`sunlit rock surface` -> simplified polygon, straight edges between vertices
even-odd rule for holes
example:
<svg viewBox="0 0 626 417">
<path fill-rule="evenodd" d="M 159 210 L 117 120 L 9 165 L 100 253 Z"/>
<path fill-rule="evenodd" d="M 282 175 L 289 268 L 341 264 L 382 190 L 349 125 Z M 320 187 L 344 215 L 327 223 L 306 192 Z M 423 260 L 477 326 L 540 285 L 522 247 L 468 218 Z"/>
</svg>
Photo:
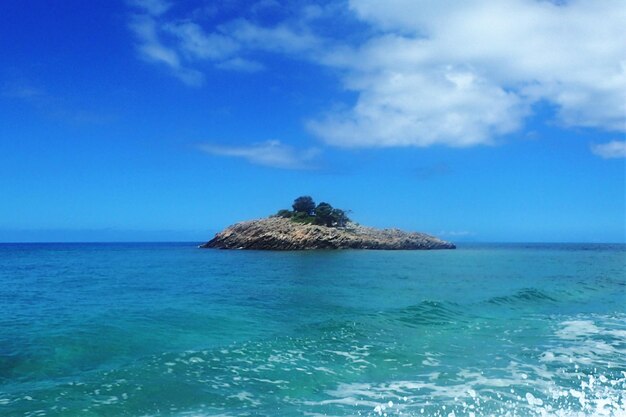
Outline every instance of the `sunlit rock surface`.
<svg viewBox="0 0 626 417">
<path fill-rule="evenodd" d="M 204 248 L 237 249 L 278 250 L 344 249 L 412 250 L 445 249 L 454 249 L 456 245 L 423 233 L 411 233 L 402 231 L 398 229 L 380 229 L 365 227 L 351 223 L 346 227 L 340 228 L 298 223 L 285 218 L 271 217 L 262 219 L 243 222 L 232 225 L 215 235 L 213 239 L 199 247 Z"/>
</svg>

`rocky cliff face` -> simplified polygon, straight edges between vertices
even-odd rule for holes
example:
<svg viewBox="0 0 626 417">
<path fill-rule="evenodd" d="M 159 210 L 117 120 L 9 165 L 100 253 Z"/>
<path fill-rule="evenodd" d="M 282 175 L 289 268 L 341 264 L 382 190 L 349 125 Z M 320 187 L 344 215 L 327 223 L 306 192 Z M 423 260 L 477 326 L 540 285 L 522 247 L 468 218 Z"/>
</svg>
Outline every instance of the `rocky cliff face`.
<svg viewBox="0 0 626 417">
<path fill-rule="evenodd" d="M 288 219 L 271 217 L 263 219 L 243 222 L 232 225 L 216 235 L 212 240 L 199 247 L 203 248 L 239 249 L 280 250 L 339 249 L 375 249 L 396 250 L 419 249 L 454 249 L 456 245 L 422 233 L 409 233 L 396 229 L 378 229 L 351 224 L 345 228 L 337 228 L 297 223 Z"/>
</svg>

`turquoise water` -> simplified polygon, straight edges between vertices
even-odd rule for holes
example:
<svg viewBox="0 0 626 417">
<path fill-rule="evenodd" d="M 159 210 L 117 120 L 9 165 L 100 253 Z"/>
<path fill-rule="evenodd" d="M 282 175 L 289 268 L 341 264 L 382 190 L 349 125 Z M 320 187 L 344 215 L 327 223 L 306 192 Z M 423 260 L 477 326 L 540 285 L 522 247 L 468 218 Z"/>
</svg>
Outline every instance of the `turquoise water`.
<svg viewBox="0 0 626 417">
<path fill-rule="evenodd" d="M 0 416 L 13 416 L 548 416 L 626 416 L 626 245 L 467 245 L 453 251 L 380 251 L 272 252 L 200 250 L 190 244 L 0 244 Z"/>
</svg>

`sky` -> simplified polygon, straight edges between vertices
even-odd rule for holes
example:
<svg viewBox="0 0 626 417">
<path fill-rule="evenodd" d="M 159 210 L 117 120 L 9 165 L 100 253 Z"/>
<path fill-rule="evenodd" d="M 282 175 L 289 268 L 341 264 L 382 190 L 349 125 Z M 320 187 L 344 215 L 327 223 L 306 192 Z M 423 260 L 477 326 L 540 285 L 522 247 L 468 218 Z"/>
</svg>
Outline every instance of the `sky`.
<svg viewBox="0 0 626 417">
<path fill-rule="evenodd" d="M 270 215 L 304 194 L 347 210 L 361 224 L 426 232 L 457 242 L 626 242 L 626 10 L 623 0 L 498 0 L 436 1 L 415 0 L 239 1 L 172 0 L 84 1 L 11 0 L 0 2 L 0 242 L 75 241 L 204 241 L 231 223 Z"/>
</svg>

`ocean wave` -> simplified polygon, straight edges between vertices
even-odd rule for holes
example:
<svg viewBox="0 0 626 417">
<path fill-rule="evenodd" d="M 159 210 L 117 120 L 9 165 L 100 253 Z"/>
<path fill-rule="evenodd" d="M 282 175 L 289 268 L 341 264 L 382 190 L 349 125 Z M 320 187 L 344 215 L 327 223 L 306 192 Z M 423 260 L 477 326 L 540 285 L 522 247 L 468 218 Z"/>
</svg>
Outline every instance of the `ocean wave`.
<svg viewBox="0 0 626 417">
<path fill-rule="evenodd" d="M 551 328 L 553 345 L 537 346 L 525 356 L 511 356 L 504 362 L 492 362 L 490 366 L 455 366 L 454 357 L 441 351 L 410 352 L 410 347 L 400 346 L 393 337 L 398 332 L 374 333 L 376 326 L 336 321 L 322 322 L 308 327 L 301 337 L 280 337 L 208 349 L 164 353 L 147 357 L 116 369 L 91 373 L 80 382 L 61 382 L 57 385 L 0 395 L 0 406 L 9 406 L 21 415 L 114 415 L 121 410 L 137 410 L 136 415 L 204 416 L 213 415 L 274 415 L 425 416 L 594 417 L 598 416 L 621 417 L 626 415 L 626 368 L 624 346 L 626 335 L 623 317 L 582 316 L 555 321 Z M 426 312 L 458 320 L 460 306 L 425 302 L 407 308 L 391 311 L 391 317 L 418 316 Z"/>
<path fill-rule="evenodd" d="M 425 300 L 418 304 L 398 309 L 389 310 L 379 314 L 388 320 L 401 323 L 410 327 L 414 327 L 438 325 L 451 325 L 465 323 L 469 320 L 467 313 L 461 306 L 455 303 L 438 301 Z"/>
<path fill-rule="evenodd" d="M 490 304 L 515 307 L 516 306 L 521 306 L 531 304 L 552 303 L 556 303 L 558 300 L 544 292 L 534 288 L 524 288 L 511 295 L 493 297 L 485 301 Z"/>
</svg>

